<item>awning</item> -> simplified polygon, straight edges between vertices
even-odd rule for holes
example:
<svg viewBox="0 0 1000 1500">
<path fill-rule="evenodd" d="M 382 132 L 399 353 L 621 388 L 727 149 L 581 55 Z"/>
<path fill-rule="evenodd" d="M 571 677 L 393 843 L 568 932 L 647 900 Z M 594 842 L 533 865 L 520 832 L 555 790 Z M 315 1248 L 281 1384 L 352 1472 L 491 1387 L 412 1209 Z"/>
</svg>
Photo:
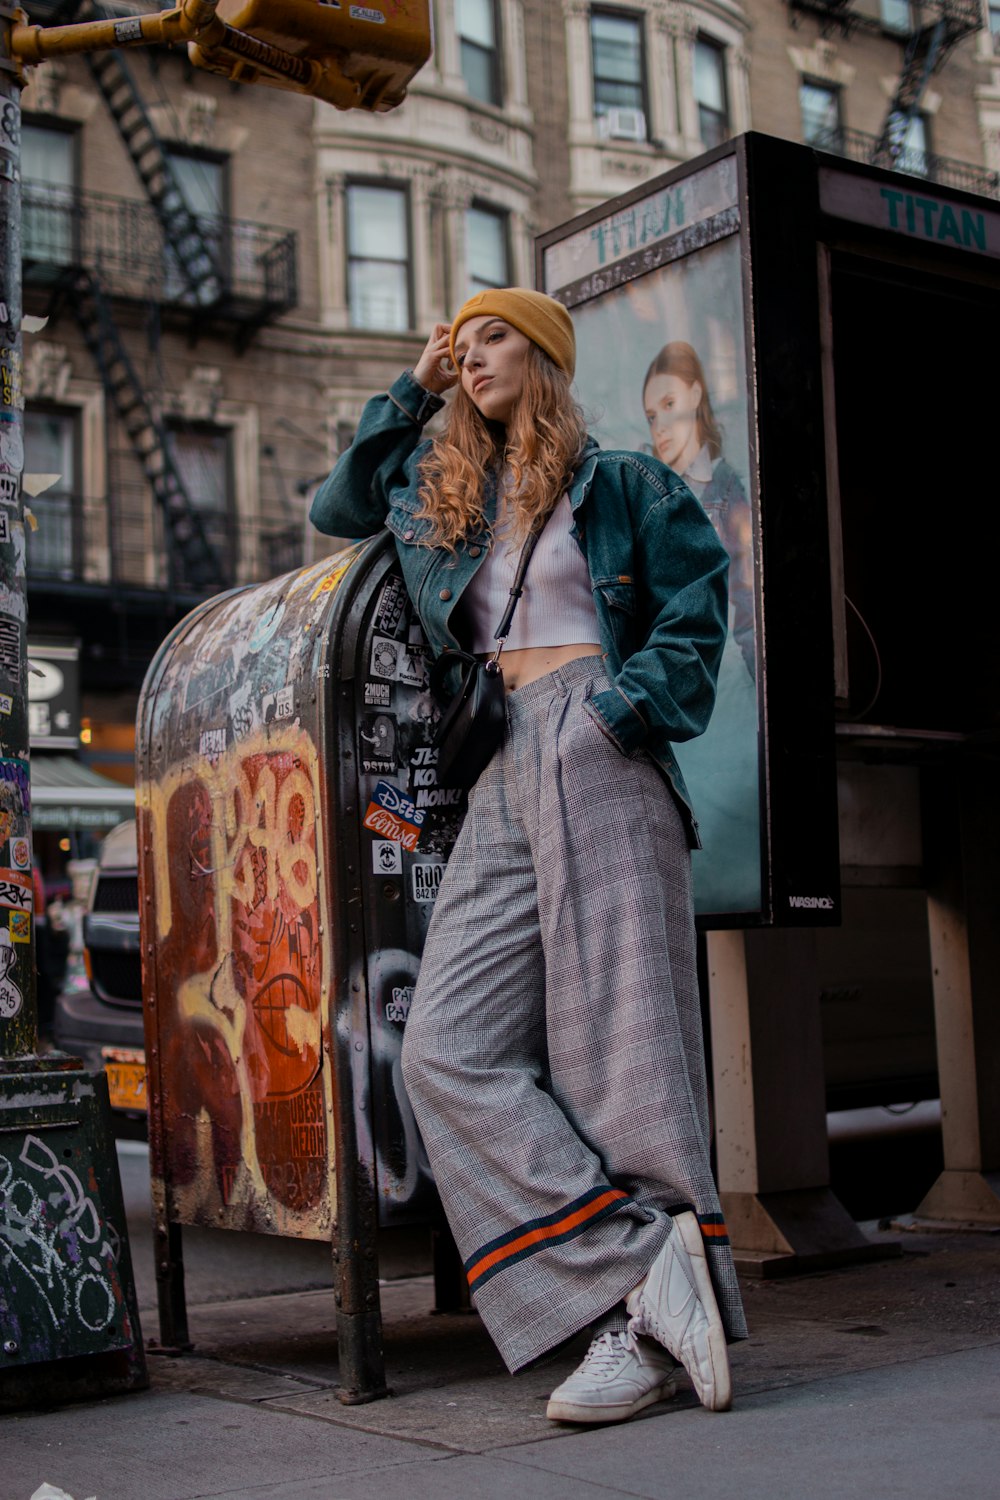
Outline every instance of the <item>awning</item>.
<svg viewBox="0 0 1000 1500">
<path fill-rule="evenodd" d="M 67 832 L 82 829 L 109 829 L 135 814 L 135 790 L 101 775 L 69 755 L 37 753 L 30 758 L 32 825 L 35 830 Z"/>
</svg>

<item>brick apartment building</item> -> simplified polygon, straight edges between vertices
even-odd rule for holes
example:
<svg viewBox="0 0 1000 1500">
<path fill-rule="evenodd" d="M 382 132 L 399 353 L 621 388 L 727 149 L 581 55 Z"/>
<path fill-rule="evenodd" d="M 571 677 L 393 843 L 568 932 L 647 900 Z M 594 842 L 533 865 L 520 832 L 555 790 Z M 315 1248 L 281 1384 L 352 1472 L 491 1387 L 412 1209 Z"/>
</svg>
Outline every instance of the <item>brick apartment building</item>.
<svg viewBox="0 0 1000 1500">
<path fill-rule="evenodd" d="M 897 148 L 898 170 L 997 196 L 1000 165 L 1000 9 L 990 0 L 628 0 L 435 0 L 435 52 L 401 108 L 386 116 L 346 113 L 289 93 L 235 86 L 192 67 L 183 51 L 159 49 L 44 64 L 23 94 L 24 268 L 26 310 L 49 321 L 25 339 L 27 471 L 59 477 L 30 503 L 38 524 L 28 548 L 30 639 L 79 643 L 82 704 L 92 765 L 127 781 L 137 692 L 155 648 L 178 618 L 207 593 L 293 568 L 328 546 L 306 534 L 307 491 L 350 437 L 365 399 L 414 360 L 428 329 L 476 287 L 531 280 L 533 235 L 750 127 L 872 160 L 905 71 L 928 73 Z M 28 4 L 43 25 L 94 12 L 89 0 Z M 102 14 L 144 8 L 110 3 Z"/>
</svg>

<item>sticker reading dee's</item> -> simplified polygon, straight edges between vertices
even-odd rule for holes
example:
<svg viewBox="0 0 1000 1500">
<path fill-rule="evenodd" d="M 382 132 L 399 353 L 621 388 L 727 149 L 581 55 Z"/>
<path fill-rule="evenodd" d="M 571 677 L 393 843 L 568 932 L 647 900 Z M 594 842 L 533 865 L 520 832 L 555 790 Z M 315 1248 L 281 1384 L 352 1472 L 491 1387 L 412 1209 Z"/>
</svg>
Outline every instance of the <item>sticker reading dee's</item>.
<svg viewBox="0 0 1000 1500">
<path fill-rule="evenodd" d="M 416 849 L 422 825 L 426 815 L 425 810 L 416 808 L 412 800 L 389 782 L 382 780 L 377 782 L 362 825 L 382 838 L 401 844 L 404 849 L 411 851 Z"/>
</svg>

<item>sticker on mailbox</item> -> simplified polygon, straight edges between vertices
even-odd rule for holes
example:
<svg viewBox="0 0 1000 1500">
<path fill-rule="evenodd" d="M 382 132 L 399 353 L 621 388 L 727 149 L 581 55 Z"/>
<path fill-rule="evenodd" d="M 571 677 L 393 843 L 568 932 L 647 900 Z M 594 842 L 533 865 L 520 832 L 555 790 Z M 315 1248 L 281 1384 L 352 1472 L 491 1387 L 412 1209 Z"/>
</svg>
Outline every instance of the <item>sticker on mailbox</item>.
<svg viewBox="0 0 1000 1500">
<path fill-rule="evenodd" d="M 362 825 L 385 839 L 401 844 L 404 849 L 411 851 L 416 849 L 422 825 L 426 816 L 425 810 L 417 808 L 411 799 L 389 782 L 381 780 L 377 782 Z"/>
<path fill-rule="evenodd" d="M 420 902 L 432 902 L 436 899 L 445 868 L 444 863 L 435 862 L 431 863 L 417 863 L 412 868 L 412 885 L 414 899 Z"/>
<path fill-rule="evenodd" d="M 372 851 L 373 873 L 377 875 L 390 875 L 402 873 L 402 853 L 398 844 L 389 840 L 377 840 L 373 840 Z"/>
</svg>

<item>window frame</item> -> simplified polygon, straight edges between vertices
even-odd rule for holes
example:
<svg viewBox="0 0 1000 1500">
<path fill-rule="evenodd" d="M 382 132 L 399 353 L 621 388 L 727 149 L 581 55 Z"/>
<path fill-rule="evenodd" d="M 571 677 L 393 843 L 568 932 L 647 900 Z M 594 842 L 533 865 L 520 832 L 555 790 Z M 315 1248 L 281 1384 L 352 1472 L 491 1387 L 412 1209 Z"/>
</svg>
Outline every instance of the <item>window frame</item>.
<svg viewBox="0 0 1000 1500">
<path fill-rule="evenodd" d="M 28 400 L 25 411 L 25 470 L 29 468 L 28 451 L 28 428 L 31 417 L 54 418 L 65 423 L 70 435 L 71 474 L 61 476 L 61 482 L 33 499 L 31 505 L 42 524 L 35 536 L 44 536 L 46 512 L 56 498 L 68 500 L 69 541 L 68 560 L 64 566 L 32 566 L 31 553 L 33 538 L 28 537 L 26 561 L 28 585 L 48 580 L 77 581 L 83 576 L 83 506 L 81 502 L 83 463 L 83 426 L 79 407 L 43 397 Z"/>
<path fill-rule="evenodd" d="M 220 217 L 224 220 L 231 218 L 231 154 L 206 147 L 192 146 L 180 141 L 166 140 L 162 144 L 165 155 L 172 166 L 175 160 L 184 160 L 221 168 L 222 202 Z M 178 186 L 183 194 L 183 184 L 178 181 Z M 199 217 L 197 211 L 191 207 L 192 213 Z"/>
<path fill-rule="evenodd" d="M 48 184 L 25 176 L 22 170 L 22 218 L 26 219 L 32 211 L 44 212 L 46 205 L 23 201 L 25 188 L 32 184 L 56 194 L 65 194 L 65 200 L 54 197 L 50 208 L 68 213 L 70 222 L 67 250 L 67 260 L 58 264 L 76 265 L 81 257 L 82 219 L 82 167 L 83 155 L 82 130 L 78 122 L 65 120 L 57 117 L 29 112 L 22 117 L 22 169 L 23 164 L 23 135 L 28 129 L 69 138 L 71 147 L 71 184 L 65 187 L 55 184 Z M 22 224 L 22 232 L 24 260 L 31 259 L 26 232 L 27 224 Z"/>
<path fill-rule="evenodd" d="M 507 209 L 480 199 L 473 199 L 466 209 L 466 297 L 472 296 L 478 291 L 510 285 L 513 279 L 511 268 L 512 262 L 512 251 L 510 213 Z M 473 287 L 471 262 L 468 252 L 470 240 L 468 229 L 468 214 L 474 211 L 480 213 L 497 221 L 500 227 L 503 250 L 504 272 L 503 278 L 497 283 L 484 281 Z"/>
<path fill-rule="evenodd" d="M 733 137 L 732 101 L 730 95 L 728 72 L 728 59 L 729 47 L 727 43 L 706 32 L 699 31 L 696 35 L 692 47 L 691 77 L 693 97 L 698 116 L 699 139 L 706 150 L 715 148 Z M 717 140 L 706 141 L 703 128 L 702 111 L 718 116 L 719 112 L 702 103 L 697 94 L 697 49 L 704 46 L 717 56 L 723 101 L 721 116 L 723 131 Z"/>
<path fill-rule="evenodd" d="M 231 425 L 202 418 L 188 418 L 176 413 L 167 414 L 165 424 L 169 438 L 170 458 L 182 480 L 186 483 L 182 465 L 177 456 L 175 440 L 187 436 L 205 435 L 220 438 L 224 441 L 225 467 L 225 503 L 222 510 L 200 506 L 192 499 L 193 507 L 200 517 L 210 544 L 216 545 L 216 531 L 223 531 L 226 545 L 218 557 L 219 568 L 227 588 L 235 583 L 239 573 L 240 535 L 240 519 L 237 495 L 234 429 Z M 168 527 L 164 521 L 164 544 L 171 561 L 170 574 L 181 587 L 186 585 L 181 556 L 172 556 L 172 545 Z"/>
<path fill-rule="evenodd" d="M 887 0 L 879 0 L 879 22 L 884 32 L 893 37 L 897 38 L 907 36 L 915 29 L 913 7 L 912 0 L 895 0 L 895 4 L 906 6 L 907 14 L 905 22 L 896 23 L 887 14 Z"/>
<path fill-rule="evenodd" d="M 923 145 L 918 148 L 907 145 L 905 136 L 896 160 L 906 159 L 909 153 L 918 153 L 923 156 L 924 168 L 922 172 L 913 171 L 912 167 L 897 168 L 907 174 L 928 181 L 935 181 L 935 163 L 931 125 L 931 116 L 925 111 L 919 110 L 911 118 L 907 128 L 907 136 L 910 126 L 916 121 L 920 122 L 923 135 Z"/>
<path fill-rule="evenodd" d="M 503 35 L 499 0 L 487 0 L 492 12 L 494 41 L 492 48 L 488 49 L 464 35 L 460 29 L 457 4 L 455 12 L 455 32 L 458 43 L 459 65 L 469 98 L 482 105 L 499 109 L 504 108 L 505 86 L 503 59 Z M 483 99 L 470 88 L 464 64 L 464 51 L 467 47 L 481 54 L 487 54 L 490 60 L 489 75 L 494 98 Z"/>
<path fill-rule="evenodd" d="M 397 336 L 415 331 L 414 229 L 411 183 L 405 180 L 380 178 L 367 175 L 346 177 L 344 184 L 344 284 L 348 327 L 350 331 Z M 405 253 L 402 262 L 386 257 L 358 256 L 351 252 L 351 216 L 350 195 L 353 188 L 365 188 L 401 194 L 404 203 Z M 357 261 L 373 264 L 405 265 L 406 321 L 402 328 L 381 328 L 354 322 L 351 295 L 351 267 Z"/>
<path fill-rule="evenodd" d="M 221 211 L 216 214 L 208 214 L 198 211 L 189 201 L 182 182 L 175 173 L 176 184 L 190 213 L 198 223 L 201 233 L 215 251 L 215 269 L 227 287 L 232 284 L 234 245 L 231 212 L 231 156 L 227 153 L 169 140 L 162 143 L 165 156 L 172 169 L 174 161 L 183 160 L 220 168 L 221 200 Z M 181 292 L 180 301 L 189 302 L 186 285 L 172 257 L 170 246 L 164 240 L 164 288 L 170 286 L 170 277 L 174 276 Z"/>
<path fill-rule="evenodd" d="M 588 33 L 590 44 L 590 70 L 592 113 L 595 123 L 611 109 L 636 108 L 641 109 L 645 127 L 644 140 L 648 141 L 650 137 L 648 54 L 645 12 L 609 5 L 593 5 L 588 16 Z M 631 23 L 636 29 L 639 45 L 639 77 L 637 83 L 640 102 L 636 105 L 600 105 L 598 98 L 598 87 L 599 81 L 593 24 L 594 18 L 604 17 Z M 618 82 L 609 78 L 606 82 Z"/>
<path fill-rule="evenodd" d="M 838 149 L 843 145 L 845 127 L 843 107 L 843 89 L 840 84 L 808 74 L 801 74 L 799 81 L 799 104 L 803 143 L 817 149 L 823 149 L 823 144 L 817 144 L 819 138 L 807 136 L 805 128 L 805 116 L 802 106 L 802 89 L 808 87 L 826 92 L 836 100 L 837 110 L 837 122 L 834 128 L 834 136 Z"/>
</svg>

